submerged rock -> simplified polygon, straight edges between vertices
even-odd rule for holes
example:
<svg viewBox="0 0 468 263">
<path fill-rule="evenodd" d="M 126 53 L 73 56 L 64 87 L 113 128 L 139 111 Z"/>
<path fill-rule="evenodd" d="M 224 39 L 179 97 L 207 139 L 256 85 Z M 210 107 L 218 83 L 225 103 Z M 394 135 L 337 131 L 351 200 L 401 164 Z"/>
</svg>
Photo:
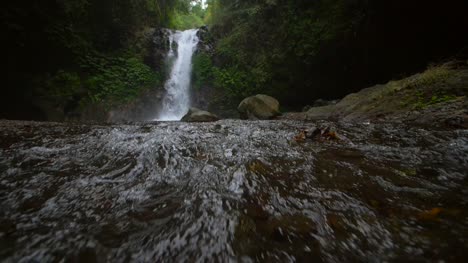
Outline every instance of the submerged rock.
<svg viewBox="0 0 468 263">
<path fill-rule="evenodd" d="M 212 122 L 220 120 L 217 116 L 207 111 L 205 111 L 195 108 L 191 107 L 193 108 L 190 108 L 186 115 L 181 119 L 181 121 L 188 122 Z"/>
<path fill-rule="evenodd" d="M 242 119 L 251 119 L 255 120 L 257 119 L 264 120 L 271 119 L 277 116 L 281 115 L 279 108 L 279 102 L 274 98 L 270 96 L 266 95 L 259 94 L 259 95 L 252 96 L 245 99 L 239 104 L 238 109 Z"/>
</svg>

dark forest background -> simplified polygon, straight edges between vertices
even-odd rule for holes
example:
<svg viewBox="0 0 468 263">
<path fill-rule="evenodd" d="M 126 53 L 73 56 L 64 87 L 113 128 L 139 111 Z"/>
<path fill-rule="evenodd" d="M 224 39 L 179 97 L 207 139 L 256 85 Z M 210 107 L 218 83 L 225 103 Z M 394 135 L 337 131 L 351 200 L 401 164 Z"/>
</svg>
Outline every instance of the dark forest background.
<svg viewBox="0 0 468 263">
<path fill-rule="evenodd" d="M 276 97 L 289 109 L 298 109 L 319 98 L 334 99 L 369 86 L 410 75 L 423 70 L 432 63 L 440 63 L 450 60 L 467 60 L 468 35 L 467 2 L 459 0 L 446 1 L 360 0 L 267 0 L 246 1 L 210 0 L 207 9 L 203 9 L 200 1 L 170 0 L 55 0 L 30 1 L 9 1 L 2 4 L 0 18 L 3 35 L 2 57 L 4 62 L 0 107 L 0 118 L 48 120 L 52 116 L 45 112 L 58 112 L 65 116 L 78 115 L 93 106 L 108 109 L 134 101 L 147 90 L 164 85 L 165 69 L 160 65 L 154 65 L 151 54 L 154 50 L 147 38 L 159 28 L 185 29 L 208 24 L 209 34 L 202 40 L 214 47 L 209 51 L 197 53 L 194 59 L 194 88 L 212 87 L 221 90 L 224 97 L 234 106 L 243 98 L 258 93 L 265 93 Z"/>
</svg>

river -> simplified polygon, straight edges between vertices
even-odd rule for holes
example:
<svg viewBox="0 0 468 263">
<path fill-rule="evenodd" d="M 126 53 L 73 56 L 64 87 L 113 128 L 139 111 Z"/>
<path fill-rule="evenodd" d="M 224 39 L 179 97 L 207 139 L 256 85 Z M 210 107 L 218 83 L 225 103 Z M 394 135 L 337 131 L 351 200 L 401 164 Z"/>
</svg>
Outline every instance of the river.
<svg viewBox="0 0 468 263">
<path fill-rule="evenodd" d="M 415 127 L 402 124 L 359 124 L 324 122 L 223 120 L 215 123 L 195 124 L 172 122 L 155 122 L 124 125 L 99 125 L 0 121 L 0 259 L 5 262 L 59 262 L 63 260 L 75 262 L 181 262 L 185 261 L 254 262 L 342 262 L 357 261 L 374 262 L 406 260 L 423 261 L 463 261 L 468 255 L 468 190 L 467 186 L 468 130 L 437 130 L 430 127 Z M 317 135 L 309 138 L 304 137 L 304 129 Z"/>
</svg>

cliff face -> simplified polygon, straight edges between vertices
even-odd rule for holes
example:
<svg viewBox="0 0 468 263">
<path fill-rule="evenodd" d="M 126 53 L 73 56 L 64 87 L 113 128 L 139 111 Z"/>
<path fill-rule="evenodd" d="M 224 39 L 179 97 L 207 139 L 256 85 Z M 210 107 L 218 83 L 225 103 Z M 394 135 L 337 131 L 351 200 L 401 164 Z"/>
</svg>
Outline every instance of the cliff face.
<svg viewBox="0 0 468 263">
<path fill-rule="evenodd" d="M 450 63 L 431 68 L 426 71 L 398 81 L 391 81 L 386 84 L 377 85 L 346 96 L 336 104 L 332 105 L 312 108 L 306 112 L 295 114 L 286 114 L 283 118 L 297 118 L 307 120 L 336 120 L 371 123 L 376 122 L 403 122 L 412 125 L 420 125 L 434 127 L 468 128 L 468 103 L 466 99 L 468 92 L 468 64 L 462 62 L 458 63 Z"/>
<path fill-rule="evenodd" d="M 0 28 L 2 29 L 3 47 L 0 51 L 3 62 L 0 95 L 0 118 L 16 119 L 62 121 L 67 120 L 105 120 L 109 110 L 125 105 L 134 100 L 151 88 L 159 86 L 163 73 L 159 62 L 165 53 L 157 53 L 164 48 L 151 42 L 158 33 L 160 39 L 164 35 L 153 30 L 165 25 L 176 1 L 170 0 L 160 2 L 139 0 L 135 1 L 118 0 L 108 1 L 45 0 L 38 3 L 27 1 L 11 1 L 5 2 L 0 13 Z"/>
<path fill-rule="evenodd" d="M 447 2 L 388 0 L 379 1 L 357 0 L 298 1 L 287 0 L 271 3 L 251 3 L 241 0 L 242 5 L 235 7 L 226 4 L 226 14 L 210 28 L 217 44 L 213 63 L 220 68 L 223 74 L 221 84 L 225 88 L 234 90 L 244 97 L 260 93 L 270 94 L 279 99 L 283 105 L 298 110 L 318 99 L 336 99 L 369 86 L 412 75 L 423 70 L 431 63 L 441 63 L 452 58 L 464 59 L 468 57 L 468 36 L 465 32 L 468 27 L 468 19 L 464 10 L 468 10 L 468 2 L 455 0 Z"/>
<path fill-rule="evenodd" d="M 149 28 L 140 34 L 135 44 L 135 48 L 141 55 L 145 64 L 144 67 L 148 67 L 147 71 L 160 73 L 160 78 L 157 83 L 149 88 L 139 91 L 137 95 L 126 101 L 110 105 L 105 101 L 90 101 L 86 99 L 89 95 L 86 91 L 88 83 L 81 83 L 77 93 L 64 100 L 59 97 L 39 96 L 31 96 L 24 103 L 30 106 L 17 112 L 24 112 L 24 116 L 9 115 L 11 119 L 21 118 L 52 121 L 96 121 L 105 122 L 138 121 L 151 120 L 156 112 L 164 93 L 164 82 L 167 63 L 166 58 L 169 48 L 169 42 L 168 37 L 170 33 L 168 29 L 159 29 Z M 124 89 L 129 90 L 139 89 L 137 81 L 136 83 L 125 83 Z M 121 74 L 124 76 L 129 76 L 133 74 L 132 69 L 123 66 L 122 69 L 128 71 Z M 30 107 L 34 107 L 38 117 L 31 116 L 30 111 Z M 64 90 L 71 89 L 65 85 Z M 13 106 L 13 111 L 18 110 Z"/>
<path fill-rule="evenodd" d="M 216 38 L 208 28 L 205 26 L 200 28 L 198 32 L 199 42 L 194 58 L 194 66 L 192 79 L 191 102 L 194 107 L 210 111 L 223 118 L 238 118 L 239 116 L 236 109 L 239 102 L 229 97 L 227 90 L 217 86 L 211 78 L 213 77 L 211 73 L 212 67 L 212 60 L 216 59 Z M 210 72 L 210 76 L 204 75 L 208 72 Z M 202 63 L 207 61 L 209 65 Z"/>
<path fill-rule="evenodd" d="M 145 121 L 154 119 L 160 107 L 165 92 L 164 87 L 164 83 L 167 74 L 169 61 L 167 61 L 167 56 L 169 49 L 170 42 L 169 41 L 170 30 L 163 28 L 151 30 L 153 31 L 144 42 L 147 46 L 147 51 L 144 57 L 145 64 L 149 65 L 154 72 L 162 72 L 162 80 L 159 85 L 149 89 L 142 93 L 138 98 L 118 107 L 116 107 L 108 111 L 106 115 L 106 121 L 114 122 L 129 121 Z"/>
</svg>

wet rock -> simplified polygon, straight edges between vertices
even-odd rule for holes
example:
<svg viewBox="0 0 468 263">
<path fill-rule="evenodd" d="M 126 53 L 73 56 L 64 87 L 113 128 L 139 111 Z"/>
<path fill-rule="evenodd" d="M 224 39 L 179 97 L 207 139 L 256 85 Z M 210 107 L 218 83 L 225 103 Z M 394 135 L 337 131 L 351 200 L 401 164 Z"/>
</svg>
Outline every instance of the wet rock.
<svg viewBox="0 0 468 263">
<path fill-rule="evenodd" d="M 312 107 L 313 106 L 307 105 L 303 107 L 302 112 L 306 112 L 310 110 Z"/>
<path fill-rule="evenodd" d="M 145 63 L 155 70 L 160 70 L 163 65 L 167 55 L 170 48 L 169 43 L 169 37 L 172 32 L 168 29 L 161 28 L 163 29 L 153 29 L 151 39 L 149 51 L 145 58 Z"/>
<path fill-rule="evenodd" d="M 275 98 L 265 95 L 260 94 L 258 95 L 249 97 L 245 99 L 239 104 L 238 109 L 242 119 L 249 119 L 254 120 L 258 119 L 263 120 L 271 119 L 281 114 L 279 110 L 279 102 Z"/>
<path fill-rule="evenodd" d="M 445 120 L 445 124 L 448 126 L 456 128 L 466 128 L 468 127 L 467 122 L 467 116 L 453 116 L 455 117 L 451 117 Z"/>
<path fill-rule="evenodd" d="M 314 102 L 313 107 L 319 107 L 331 105 L 334 105 L 338 103 L 338 100 L 334 100 L 330 101 L 322 99 L 318 99 Z"/>
<path fill-rule="evenodd" d="M 217 116 L 209 112 L 205 111 L 195 108 L 190 108 L 188 112 L 181 120 L 181 121 L 188 122 L 212 122 L 220 120 Z"/>
<path fill-rule="evenodd" d="M 467 257 L 466 240 L 468 226 L 466 205 L 468 201 L 466 176 L 468 139 L 466 130 L 422 128 L 400 123 L 309 122 L 289 120 L 261 121 L 223 120 L 202 125 L 174 122 L 135 123 L 126 125 L 102 125 L 0 121 L 0 143 L 8 139 L 7 147 L 0 148 L 0 256 L 5 262 L 29 262 L 35 260 L 50 262 L 163 261 L 168 258 L 176 262 L 189 261 L 195 257 L 203 261 L 227 261 L 245 258 L 245 262 L 308 262 L 312 259 L 325 262 L 414 260 L 423 262 L 434 260 L 461 262 Z M 305 141 L 302 145 L 292 144 L 291 139 L 300 131 L 304 132 Z M 338 133 L 339 141 L 327 142 L 334 130 Z"/>
<path fill-rule="evenodd" d="M 213 45 L 213 37 L 207 26 L 203 26 L 201 27 L 200 27 L 197 33 L 197 37 L 199 38 L 199 42 L 197 48 L 197 53 L 212 54 L 214 50 Z"/>
<path fill-rule="evenodd" d="M 115 108 L 108 112 L 107 116 L 104 121 L 110 122 L 114 122 L 123 123 L 131 121 L 145 121 L 154 119 L 155 117 L 154 113 L 159 111 L 159 106 L 162 102 L 163 95 L 166 91 L 162 88 L 155 88 L 144 92 L 140 97 L 129 103 Z"/>
<path fill-rule="evenodd" d="M 302 130 L 294 137 L 294 141 L 298 142 L 296 143 L 301 143 L 306 141 L 307 139 L 312 140 L 323 141 L 340 140 L 339 136 L 337 134 L 336 130 L 332 127 L 327 126 L 325 127 L 313 127 L 309 129 Z"/>
<path fill-rule="evenodd" d="M 334 101 L 328 102 L 321 100 L 316 101 L 311 109 L 305 108 L 306 112 L 285 115 L 284 118 L 310 120 L 338 120 L 358 122 L 367 121 L 381 121 L 402 122 L 410 124 L 426 125 L 441 127 L 466 128 L 466 114 L 464 110 L 467 106 L 466 95 L 467 97 L 468 68 L 450 68 L 450 66 L 444 65 L 404 79 L 370 87 L 349 95 L 338 102 Z"/>
</svg>

